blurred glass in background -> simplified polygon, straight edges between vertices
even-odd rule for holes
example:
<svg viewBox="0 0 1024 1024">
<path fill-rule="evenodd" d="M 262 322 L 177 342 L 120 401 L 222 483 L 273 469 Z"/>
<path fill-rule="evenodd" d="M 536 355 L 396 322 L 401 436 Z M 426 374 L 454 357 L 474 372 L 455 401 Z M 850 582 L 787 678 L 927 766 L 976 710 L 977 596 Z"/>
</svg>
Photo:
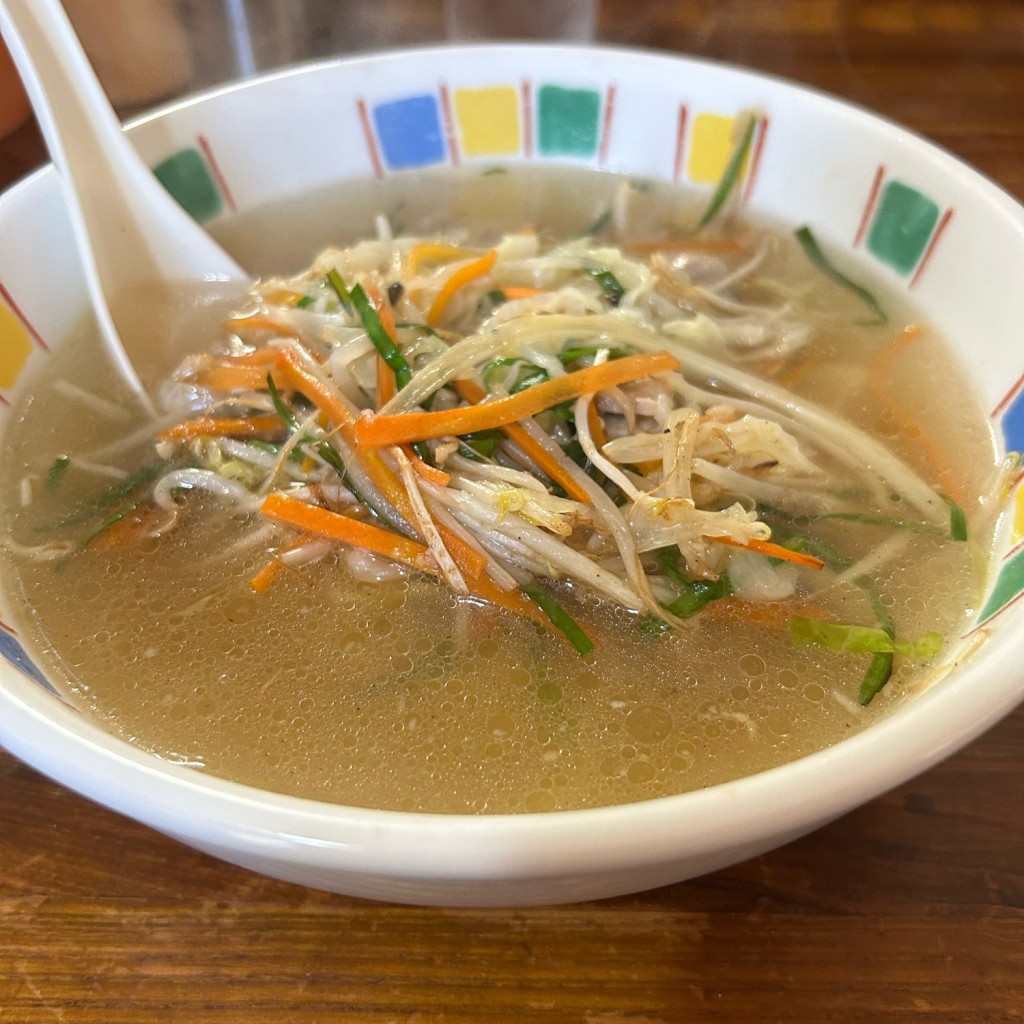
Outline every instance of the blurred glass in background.
<svg viewBox="0 0 1024 1024">
<path fill-rule="evenodd" d="M 381 48 L 425 44 L 445 40 L 515 39 L 583 41 L 594 38 L 599 0 L 422 0 L 415 4 L 377 0 L 62 0 L 104 87 L 118 111 L 126 114 L 181 94 L 307 60 Z"/>
<path fill-rule="evenodd" d="M 491 0 L 444 0 L 444 23 L 448 37 L 454 40 L 512 39 L 586 41 L 593 40 L 596 27 L 597 0 L 513 0 L 509 2 L 495 2 Z"/>
<path fill-rule="evenodd" d="M 1024 0 L 63 0 L 120 115 L 126 119 L 146 108 L 184 94 L 303 61 L 454 40 L 509 39 L 589 40 L 703 56 L 782 76 L 797 75 L 830 92 L 913 123 L 937 138 L 949 130 L 944 114 L 946 94 L 957 88 L 955 76 L 936 74 L 934 69 L 968 65 L 996 104 L 1007 80 L 996 72 L 1001 63 L 1019 63 L 1024 27 Z M 887 61 L 898 60 L 912 37 L 918 59 L 902 78 L 899 92 L 891 88 Z M 14 120 L 24 116 L 21 92 L 5 84 L 3 58 L 0 54 L 0 125 L 4 106 L 15 107 Z M 978 115 L 987 114 L 982 90 Z"/>
</svg>

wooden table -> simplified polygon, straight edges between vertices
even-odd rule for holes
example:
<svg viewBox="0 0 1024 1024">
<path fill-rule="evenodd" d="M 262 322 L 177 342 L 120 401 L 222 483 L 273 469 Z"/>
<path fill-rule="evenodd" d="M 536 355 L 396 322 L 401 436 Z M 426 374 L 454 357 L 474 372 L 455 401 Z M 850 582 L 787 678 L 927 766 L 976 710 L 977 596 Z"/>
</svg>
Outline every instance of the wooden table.
<svg viewBox="0 0 1024 1024">
<path fill-rule="evenodd" d="M 1024 1019 L 1024 708 L 944 765 L 797 843 L 715 875 L 639 895 L 584 905 L 525 910 L 446 911 L 378 905 L 274 882 L 212 860 L 81 799 L 0 752 L 0 1022 L 87 1024 L 382 1021 L 753 1022 L 783 1021 L 1010 1022 Z M 604 40 L 714 56 L 790 76 L 882 111 L 963 156 L 1018 197 L 1024 196 L 1024 4 L 1019 0 L 604 0 L 599 33 Z M 394 41 L 441 37 L 441 7 L 424 1 L 383 5 Z M 0 184 L 8 183 L 43 157 L 39 138 L 30 126 L 0 144 Z"/>
</svg>

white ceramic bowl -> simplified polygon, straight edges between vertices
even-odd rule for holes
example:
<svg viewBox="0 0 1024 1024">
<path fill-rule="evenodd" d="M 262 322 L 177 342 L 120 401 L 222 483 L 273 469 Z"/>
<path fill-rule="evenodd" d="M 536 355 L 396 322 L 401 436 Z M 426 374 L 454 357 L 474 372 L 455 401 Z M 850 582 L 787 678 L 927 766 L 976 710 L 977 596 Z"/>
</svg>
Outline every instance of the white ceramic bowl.
<svg viewBox="0 0 1024 1024">
<path fill-rule="evenodd" d="M 304 67 L 181 102 L 133 126 L 132 137 L 143 155 L 196 217 L 206 222 L 340 180 L 428 165 L 546 161 L 595 166 L 709 189 L 721 170 L 731 121 L 744 109 L 759 108 L 765 114 L 741 194 L 751 210 L 791 223 L 808 223 L 833 250 L 853 250 L 897 291 L 905 290 L 958 351 L 1006 449 L 1024 449 L 1022 370 L 1024 209 L 953 157 L 892 124 L 816 93 L 736 69 L 644 52 L 501 46 L 397 53 Z M 747 858 L 809 831 L 915 775 L 968 742 L 1024 698 L 1023 553 L 1010 526 L 1001 539 L 986 606 L 953 654 L 972 654 L 937 685 L 872 728 L 836 746 L 771 771 L 694 793 L 612 808 L 533 815 L 480 817 L 415 814 L 349 808 L 269 794 L 164 762 L 113 737 L 54 695 L 11 631 L 0 631 L 0 740 L 14 754 L 77 791 L 197 848 L 257 871 L 329 890 L 393 901 L 448 905 L 529 904 L 610 896 L 683 879 Z M 0 198 L 0 389 L 7 400 L 82 314 L 87 300 L 56 175 L 46 168 Z M 1000 252 L 998 263 L 977 257 Z"/>
</svg>

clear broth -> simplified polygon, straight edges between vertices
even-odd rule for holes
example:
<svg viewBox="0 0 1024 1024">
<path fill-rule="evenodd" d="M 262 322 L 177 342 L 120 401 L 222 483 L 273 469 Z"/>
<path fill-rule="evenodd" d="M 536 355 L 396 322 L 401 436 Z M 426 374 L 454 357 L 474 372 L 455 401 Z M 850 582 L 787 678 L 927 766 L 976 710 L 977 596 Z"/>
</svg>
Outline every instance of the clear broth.
<svg viewBox="0 0 1024 1024">
<path fill-rule="evenodd" d="M 76 703 L 123 737 L 169 760 L 272 791 L 353 805 L 434 812 L 508 813 L 610 805 L 705 787 L 770 768 L 838 742 L 878 720 L 919 686 L 922 667 L 902 659 L 890 684 L 867 709 L 854 702 L 867 657 L 792 648 L 784 629 L 756 625 L 707 610 L 678 634 L 646 639 L 632 617 L 566 585 L 559 599 L 585 613 L 600 641 L 598 655 L 584 663 L 567 644 L 506 613 L 460 601 L 431 578 L 368 585 L 354 581 L 331 559 L 287 574 L 263 597 L 254 595 L 246 582 L 265 560 L 265 545 L 244 546 L 255 526 L 209 506 L 142 553 L 86 550 L 59 568 L 8 554 L 4 584 L 31 647 Z M 415 234 L 469 224 L 480 238 L 532 224 L 555 236 L 579 235 L 608 208 L 617 179 L 600 173 L 536 171 L 430 175 L 356 184 L 232 218 L 217 233 L 244 265 L 263 273 L 299 270 L 323 247 L 373 235 L 373 215 L 383 209 L 396 227 Z M 962 385 L 965 376 L 934 331 L 893 363 L 885 387 L 916 422 L 935 424 L 936 440 L 914 436 L 880 394 L 867 369 L 894 329 L 842 327 L 861 312 L 842 292 L 827 291 L 837 327 L 819 331 L 820 357 L 793 387 L 874 433 L 926 475 L 937 439 L 962 495 L 982 494 L 994 471 L 995 453 L 983 411 Z M 96 476 L 75 469 L 79 453 L 132 468 L 147 460 L 149 431 L 129 445 L 132 417 L 109 419 L 53 392 L 55 381 L 68 379 L 124 408 L 130 408 L 86 328 L 57 350 L 12 417 L 1 468 L 8 487 L 5 529 L 20 544 L 39 544 L 42 527 L 99 486 Z M 976 541 L 956 546 L 917 534 L 877 581 L 907 637 L 935 630 L 957 637 L 976 611 L 985 538 L 990 534 L 975 502 L 965 501 Z M 646 188 L 635 212 L 636 228 L 692 220 L 693 202 L 664 186 Z M 849 588 L 832 595 L 830 609 L 839 619 L 864 618 L 863 598 Z M 54 454 L 67 452 L 73 466 L 57 490 L 42 482 Z M 799 253 L 790 245 L 778 258 L 774 273 L 798 281 Z M 18 481 L 31 477 L 32 503 L 21 508 Z M 871 540 L 854 532 L 854 548 Z"/>
</svg>

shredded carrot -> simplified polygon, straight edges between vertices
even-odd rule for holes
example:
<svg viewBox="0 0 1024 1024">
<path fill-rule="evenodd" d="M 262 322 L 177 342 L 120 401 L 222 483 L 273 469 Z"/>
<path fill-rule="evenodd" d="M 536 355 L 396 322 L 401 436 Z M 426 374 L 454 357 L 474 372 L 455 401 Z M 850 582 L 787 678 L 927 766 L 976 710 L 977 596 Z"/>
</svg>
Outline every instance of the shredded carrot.
<svg viewBox="0 0 1024 1024">
<path fill-rule="evenodd" d="M 311 372 L 303 365 L 298 355 L 289 349 L 282 349 L 278 354 L 277 365 L 292 386 L 321 409 L 359 459 L 364 470 L 385 497 L 407 522 L 415 522 L 408 496 L 400 481 L 375 448 L 359 447 L 351 415 L 342 401 Z M 549 625 L 546 616 L 517 589 L 505 592 L 487 575 L 487 559 L 459 535 L 442 523 L 437 521 L 436 527 L 444 545 L 459 568 L 472 594 L 485 601 L 499 605 L 534 622 Z"/>
<path fill-rule="evenodd" d="M 240 436 L 264 438 L 278 437 L 285 430 L 282 422 L 275 414 L 241 418 L 202 418 L 178 423 L 158 434 L 156 441 L 183 441 L 205 436 L 235 437 Z"/>
<path fill-rule="evenodd" d="M 439 486 L 446 487 L 450 484 L 451 478 L 450 474 L 443 470 L 431 465 L 417 455 L 410 446 L 402 445 L 402 449 L 408 458 L 415 472 Z"/>
<path fill-rule="evenodd" d="M 266 498 L 261 509 L 263 514 L 274 521 L 298 528 L 308 533 L 334 540 L 373 552 L 422 571 L 436 574 L 437 570 L 428 548 L 422 543 L 318 506 L 311 505 L 282 493 L 273 493 Z"/>
<path fill-rule="evenodd" d="M 554 629 L 549 619 L 541 609 L 531 601 L 518 589 L 504 591 L 484 572 L 467 578 L 467 582 L 479 597 L 493 604 L 503 607 L 524 618 L 528 619 L 549 629 Z"/>
<path fill-rule="evenodd" d="M 393 373 L 379 353 L 376 359 L 376 402 L 378 410 L 384 406 L 396 394 L 395 379 Z"/>
<path fill-rule="evenodd" d="M 298 354 L 283 348 L 278 355 L 277 366 L 291 385 L 303 394 L 320 409 L 359 459 L 365 471 L 381 491 L 385 498 L 411 522 L 408 500 L 405 491 L 396 475 L 383 461 L 379 452 L 371 448 L 359 448 L 354 431 L 354 419 L 343 401 L 319 380 L 317 375 L 304 366 Z"/>
<path fill-rule="evenodd" d="M 266 390 L 268 372 L 266 368 L 255 365 L 248 366 L 242 365 L 215 365 L 200 369 L 193 378 L 196 385 L 219 391 L 250 390 Z M 281 387 L 282 378 L 270 371 L 276 386 Z"/>
<path fill-rule="evenodd" d="M 447 279 L 435 298 L 427 315 L 427 324 L 434 325 L 441 318 L 455 294 L 469 283 L 489 273 L 497 261 L 498 255 L 496 250 L 491 249 L 478 259 L 459 268 Z"/>
<path fill-rule="evenodd" d="M 303 362 L 297 354 L 287 349 L 281 349 L 277 355 L 277 366 L 291 386 L 303 394 L 320 409 L 330 423 L 342 433 L 346 440 L 354 440 L 351 430 L 354 420 L 348 408 Z"/>
<path fill-rule="evenodd" d="M 264 367 L 271 366 L 276 361 L 277 347 L 262 347 L 251 352 L 235 355 L 222 356 L 215 365 L 230 366 L 255 366 Z"/>
<path fill-rule="evenodd" d="M 299 304 L 302 300 L 302 293 L 290 288 L 270 288 L 261 293 L 263 301 L 273 306 L 286 306 L 291 307 Z"/>
<path fill-rule="evenodd" d="M 435 521 L 435 526 L 447 550 L 462 572 L 468 583 L 486 576 L 487 559 L 460 536 L 442 523 Z"/>
<path fill-rule="evenodd" d="M 386 301 L 377 287 L 369 284 L 365 287 L 366 294 L 391 342 L 397 347 L 396 325 L 390 302 Z M 376 367 L 377 409 L 382 408 L 396 393 L 396 383 L 394 374 L 381 355 L 378 354 Z"/>
<path fill-rule="evenodd" d="M 285 565 L 275 556 L 267 562 L 250 580 L 249 584 L 252 590 L 261 596 L 266 594 L 273 583 L 283 570 Z"/>
<path fill-rule="evenodd" d="M 475 258 L 479 253 L 470 249 L 439 243 L 423 242 L 416 245 L 411 248 L 406 258 L 404 276 L 416 276 L 424 264 L 450 262 L 462 259 Z"/>
<path fill-rule="evenodd" d="M 563 467 L 553 455 L 537 443 L 519 423 L 504 424 L 501 429 L 531 460 L 548 478 L 559 485 L 571 499 L 587 504 L 591 502 L 590 496 Z M 453 383 L 457 391 L 463 399 L 475 405 L 480 403 L 485 396 L 485 391 L 472 381 L 457 381 Z"/>
<path fill-rule="evenodd" d="M 384 298 L 382 294 L 376 286 L 368 284 L 364 289 L 380 320 L 382 325 L 392 342 L 397 346 L 396 324 L 392 307 L 390 301 Z"/>
<path fill-rule="evenodd" d="M 301 292 L 283 288 L 276 288 L 263 292 L 262 299 L 272 305 L 278 305 L 290 307 L 294 307 L 302 300 L 303 296 Z"/>
<path fill-rule="evenodd" d="M 285 335 L 293 333 L 292 328 L 275 319 L 269 314 L 262 312 L 258 312 L 249 315 L 229 318 L 224 325 L 227 330 L 234 332 L 240 329 L 261 329 L 272 330 L 279 334 Z"/>
<path fill-rule="evenodd" d="M 825 563 L 820 559 L 812 555 L 787 548 L 773 542 L 754 539 L 740 541 L 724 536 L 706 537 L 706 539 L 731 546 L 741 548 L 814 569 L 822 569 Z"/>
<path fill-rule="evenodd" d="M 270 587 L 286 566 L 281 556 L 288 552 L 298 549 L 307 543 L 312 539 L 310 534 L 305 534 L 298 539 L 285 547 L 280 551 L 250 579 L 250 587 L 258 594 L 263 595 L 268 592 Z"/>
<path fill-rule="evenodd" d="M 158 505 L 148 502 L 133 509 L 105 527 L 88 542 L 90 547 L 102 550 L 136 547 L 152 536 L 154 530 L 166 523 L 169 514 Z"/>
<path fill-rule="evenodd" d="M 627 244 L 624 248 L 628 252 L 636 254 L 646 254 L 660 252 L 686 252 L 731 253 L 743 251 L 744 247 L 739 241 L 732 239 L 698 238 L 691 238 L 682 240 L 646 241 Z"/>
<path fill-rule="evenodd" d="M 475 405 L 438 412 L 414 412 L 382 416 L 365 414 L 356 422 L 355 433 L 358 441 L 367 445 L 386 445 L 453 435 L 457 436 L 497 427 L 523 420 L 567 400 L 653 374 L 678 369 L 679 363 L 676 358 L 664 351 L 632 355 L 598 365 L 590 366 L 532 386 L 514 395 Z"/>
<path fill-rule="evenodd" d="M 324 537 L 373 552 L 421 571 L 436 575 L 437 569 L 428 548 L 421 543 L 361 521 L 303 502 L 280 493 L 273 493 L 266 498 L 261 510 L 268 518 L 302 530 L 306 533 Z M 451 542 L 451 537 L 444 537 L 449 552 L 462 569 L 468 586 L 475 595 L 490 603 L 504 607 L 535 622 L 546 623 L 546 618 L 518 590 L 502 591 L 486 574 L 484 559 L 474 551 L 475 559 L 466 558 L 465 550 L 469 547 Z M 260 585 L 269 586 L 278 573 L 267 565 L 251 583 L 255 589 L 257 577 Z"/>
<path fill-rule="evenodd" d="M 603 424 L 594 402 L 592 402 L 588 405 L 587 412 L 587 422 L 590 434 L 595 445 L 600 452 L 607 440 L 604 430 Z"/>
<path fill-rule="evenodd" d="M 401 482 L 376 448 L 360 446 L 354 430 L 354 423 L 347 407 L 305 367 L 295 353 L 283 348 L 278 357 L 278 366 L 291 384 L 324 412 L 334 427 L 346 441 L 365 471 L 391 505 L 410 523 L 416 522 L 409 499 Z M 436 523 L 438 531 L 445 546 L 469 583 L 483 579 L 486 569 L 486 559 L 459 536 L 441 523 Z M 477 588 L 477 595 L 487 600 L 493 600 L 522 614 L 522 604 L 533 610 L 529 602 L 520 602 L 514 597 L 502 598 L 503 592 L 488 579 Z"/>
<path fill-rule="evenodd" d="M 500 290 L 507 300 L 511 300 L 534 297 L 545 293 L 543 289 L 529 287 L 509 286 L 504 286 Z"/>
</svg>

